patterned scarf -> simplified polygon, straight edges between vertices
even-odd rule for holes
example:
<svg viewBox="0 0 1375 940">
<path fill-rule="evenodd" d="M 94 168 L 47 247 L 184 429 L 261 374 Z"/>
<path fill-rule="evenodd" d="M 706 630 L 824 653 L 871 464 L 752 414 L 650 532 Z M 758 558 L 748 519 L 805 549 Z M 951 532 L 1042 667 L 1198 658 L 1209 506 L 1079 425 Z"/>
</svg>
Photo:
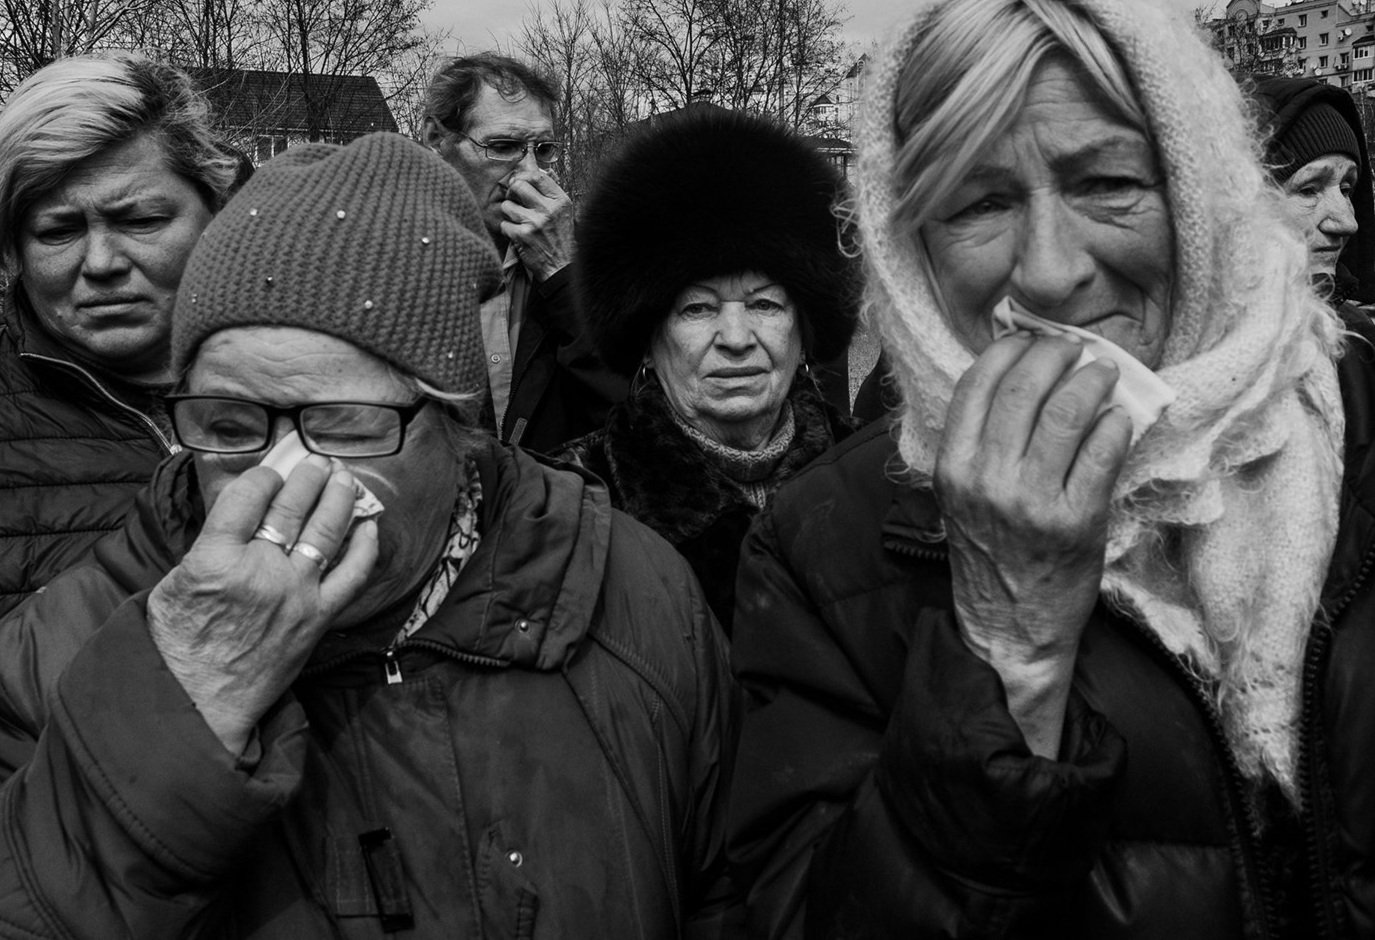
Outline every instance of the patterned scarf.
<svg viewBox="0 0 1375 940">
<path fill-rule="evenodd" d="M 391 643 L 394 648 L 419 629 L 437 612 L 464 567 L 479 545 L 481 536 L 478 527 L 478 512 L 482 498 L 481 484 L 475 463 L 470 458 L 465 469 L 466 486 L 460 490 L 451 515 L 446 536 L 446 546 L 429 579 L 421 591 L 415 609 Z"/>
</svg>

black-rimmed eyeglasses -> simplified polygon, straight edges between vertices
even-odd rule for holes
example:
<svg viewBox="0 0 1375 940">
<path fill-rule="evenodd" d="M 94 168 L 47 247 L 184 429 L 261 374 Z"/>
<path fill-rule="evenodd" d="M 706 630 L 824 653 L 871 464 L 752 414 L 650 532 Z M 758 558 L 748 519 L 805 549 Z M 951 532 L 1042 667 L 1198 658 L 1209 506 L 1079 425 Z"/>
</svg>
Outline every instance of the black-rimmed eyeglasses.
<svg viewBox="0 0 1375 940">
<path fill-rule="evenodd" d="M 510 163 L 522 160 L 527 152 L 533 151 L 537 163 L 544 168 L 551 165 L 557 160 L 563 147 L 563 142 L 552 140 L 544 140 L 528 141 L 511 138 L 492 138 L 485 141 L 480 141 L 464 133 L 454 131 L 457 135 L 467 140 L 482 151 L 488 160 L 501 163 Z"/>
<path fill-rule="evenodd" d="M 402 449 L 406 428 L 429 401 L 423 398 L 406 405 L 355 401 L 325 402 L 281 408 L 242 398 L 198 395 L 168 395 L 167 399 L 175 435 L 185 449 L 218 454 L 243 454 L 259 452 L 272 444 L 274 423 L 281 417 L 290 419 L 306 448 L 313 453 L 340 458 L 369 458 L 393 455 Z"/>
</svg>

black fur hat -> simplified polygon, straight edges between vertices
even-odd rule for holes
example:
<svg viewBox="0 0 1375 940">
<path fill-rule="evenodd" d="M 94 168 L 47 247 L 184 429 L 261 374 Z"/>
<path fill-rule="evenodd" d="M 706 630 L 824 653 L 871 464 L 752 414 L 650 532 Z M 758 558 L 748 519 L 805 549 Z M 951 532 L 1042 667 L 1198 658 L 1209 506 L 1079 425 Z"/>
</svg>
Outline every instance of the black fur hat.
<svg viewBox="0 0 1375 940">
<path fill-rule="evenodd" d="M 841 227 L 831 208 L 843 194 L 843 182 L 826 160 L 797 135 L 762 119 L 717 108 L 701 108 L 667 118 L 635 136 L 602 173 L 579 220 L 575 269 L 582 317 L 600 355 L 609 367 L 631 375 L 643 360 L 656 329 L 669 316 L 673 299 L 694 280 L 755 269 L 779 282 L 797 306 L 804 353 L 814 361 L 828 361 L 844 351 L 855 328 L 859 299 L 858 264 L 841 249 Z"/>
</svg>

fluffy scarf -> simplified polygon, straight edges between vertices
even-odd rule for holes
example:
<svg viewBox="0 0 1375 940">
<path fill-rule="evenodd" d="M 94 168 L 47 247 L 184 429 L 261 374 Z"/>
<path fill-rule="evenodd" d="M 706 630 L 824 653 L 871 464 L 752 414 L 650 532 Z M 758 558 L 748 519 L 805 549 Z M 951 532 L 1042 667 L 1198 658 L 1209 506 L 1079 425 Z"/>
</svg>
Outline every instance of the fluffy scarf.
<svg viewBox="0 0 1375 940">
<path fill-rule="evenodd" d="M 1255 780 L 1268 772 L 1294 800 L 1301 657 L 1335 539 L 1343 418 L 1334 365 L 1339 343 L 1338 320 L 1307 283 L 1305 247 L 1281 225 L 1235 85 L 1200 38 L 1166 11 L 1117 0 L 1082 0 L 1080 5 L 1113 43 L 1133 79 L 1159 148 L 1174 229 L 1176 262 L 1171 327 L 1159 372 L 1179 397 L 1130 453 L 1111 500 L 1103 596 L 1145 625 L 1213 691 L 1237 762 Z M 892 226 L 897 148 L 893 104 L 898 73 L 921 34 L 926 9 L 870 65 L 860 131 L 857 212 L 870 276 L 865 312 L 878 325 L 904 401 L 898 428 L 900 453 L 917 486 L 930 480 L 953 387 L 972 361 L 940 310 L 915 234 Z"/>
<path fill-rule="evenodd" d="M 637 384 L 628 397 L 611 411 L 605 428 L 571 444 L 567 456 L 607 478 L 614 505 L 648 525 L 677 547 L 703 533 L 725 514 L 738 510 L 753 515 L 757 510 L 744 489 L 682 429 L 656 377 Z M 801 375 L 793 384 L 788 397 L 794 428 L 791 443 L 763 482 L 770 493 L 837 441 L 832 419 L 814 383 Z"/>
</svg>

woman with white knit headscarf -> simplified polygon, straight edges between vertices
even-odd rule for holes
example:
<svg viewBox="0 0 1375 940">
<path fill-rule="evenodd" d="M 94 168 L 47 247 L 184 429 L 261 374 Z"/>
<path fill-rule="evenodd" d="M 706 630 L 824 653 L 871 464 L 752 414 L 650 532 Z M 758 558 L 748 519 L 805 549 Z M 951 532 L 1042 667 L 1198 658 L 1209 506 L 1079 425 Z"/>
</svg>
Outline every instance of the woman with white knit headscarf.
<svg viewBox="0 0 1375 940">
<path fill-rule="evenodd" d="M 869 274 L 867 309 L 882 334 L 902 408 L 783 487 L 746 542 L 737 592 L 735 667 L 749 698 L 733 793 L 733 850 L 756 932 L 768 936 L 1150 936 L 1375 936 L 1375 697 L 1358 693 L 1374 662 L 1375 468 L 1365 468 L 1375 365 L 1308 284 L 1305 248 L 1284 224 L 1237 88 L 1200 37 L 1168 10 L 1115 0 L 932 0 L 868 68 L 856 210 Z"/>
</svg>

